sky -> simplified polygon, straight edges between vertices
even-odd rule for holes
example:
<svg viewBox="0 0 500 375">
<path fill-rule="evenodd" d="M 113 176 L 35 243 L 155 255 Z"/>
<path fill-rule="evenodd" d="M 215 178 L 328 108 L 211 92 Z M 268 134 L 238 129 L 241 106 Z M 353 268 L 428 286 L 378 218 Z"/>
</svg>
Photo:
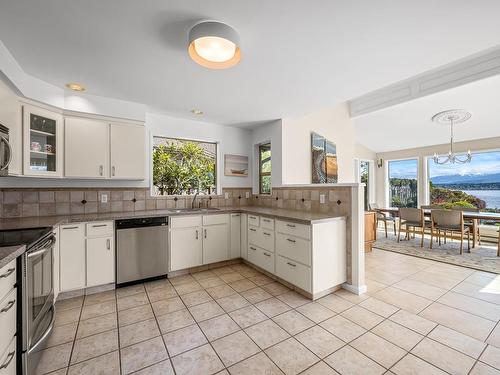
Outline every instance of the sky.
<svg viewBox="0 0 500 375">
<path fill-rule="evenodd" d="M 429 176 L 432 177 L 450 175 L 484 175 L 496 173 L 500 173 L 500 151 L 493 152 L 473 153 L 471 162 L 464 164 L 449 164 L 441 165 L 435 164 L 433 160 L 429 160 Z"/>
<path fill-rule="evenodd" d="M 441 165 L 435 164 L 431 157 L 429 160 L 429 176 L 431 177 L 451 175 L 468 175 L 472 174 L 483 175 L 498 173 L 500 173 L 500 151 L 493 152 L 473 153 L 471 162 L 466 164 L 447 164 Z M 389 168 L 390 177 L 395 178 L 416 178 L 417 174 L 417 159 L 412 159 L 408 160 L 390 161 Z"/>
</svg>

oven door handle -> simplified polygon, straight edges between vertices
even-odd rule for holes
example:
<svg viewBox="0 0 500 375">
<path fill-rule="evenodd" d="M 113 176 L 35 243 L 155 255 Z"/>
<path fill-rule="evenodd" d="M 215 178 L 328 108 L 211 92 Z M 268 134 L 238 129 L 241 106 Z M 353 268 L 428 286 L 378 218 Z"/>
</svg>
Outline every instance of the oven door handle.
<svg viewBox="0 0 500 375">
<path fill-rule="evenodd" d="M 28 259 L 34 257 L 36 257 L 42 255 L 46 253 L 52 249 L 52 247 L 46 247 L 40 250 L 28 253 L 27 257 Z"/>
<path fill-rule="evenodd" d="M 35 352 L 36 352 L 38 348 L 48 337 L 51 334 L 55 320 L 55 307 L 53 306 L 48 311 L 52 310 L 52 314 L 51 321 L 46 331 L 38 341 L 29 349 L 28 353 Z"/>
<path fill-rule="evenodd" d="M 28 258 L 42 254 L 47 251 L 49 250 L 56 241 L 55 236 L 52 235 L 49 239 L 35 248 L 35 251 L 28 253 Z"/>
</svg>

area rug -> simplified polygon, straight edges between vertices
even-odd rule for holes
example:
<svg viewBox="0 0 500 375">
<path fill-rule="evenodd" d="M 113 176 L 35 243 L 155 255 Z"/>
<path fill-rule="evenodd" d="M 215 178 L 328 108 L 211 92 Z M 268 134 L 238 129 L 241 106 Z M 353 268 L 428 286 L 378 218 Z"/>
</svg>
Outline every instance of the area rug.
<svg viewBox="0 0 500 375">
<path fill-rule="evenodd" d="M 424 239 L 424 248 L 420 248 L 420 237 L 416 236 L 416 239 L 402 240 L 398 243 L 394 235 L 385 238 L 384 234 L 378 234 L 378 240 L 372 245 L 376 248 L 409 255 L 466 267 L 478 270 L 500 274 L 500 257 L 497 257 L 497 248 L 496 244 L 479 245 L 475 248 L 471 248 L 471 253 L 468 252 L 466 241 L 464 241 L 464 253 L 460 256 L 460 243 L 455 240 L 453 242 L 449 240 L 446 244 L 442 243 L 443 245 L 433 244 L 433 250 L 429 249 L 429 238 Z"/>
</svg>

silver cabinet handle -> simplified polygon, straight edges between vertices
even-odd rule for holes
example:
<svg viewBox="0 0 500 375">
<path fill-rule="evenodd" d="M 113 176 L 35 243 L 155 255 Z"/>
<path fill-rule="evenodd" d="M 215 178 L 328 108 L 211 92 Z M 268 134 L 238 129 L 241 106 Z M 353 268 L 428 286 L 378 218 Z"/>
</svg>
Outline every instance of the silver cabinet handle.
<svg viewBox="0 0 500 375">
<path fill-rule="evenodd" d="M 241 215 L 239 214 L 233 214 L 230 216 L 234 217 L 238 217 Z"/>
<path fill-rule="evenodd" d="M 112 166 L 112 176 L 115 176 L 115 172 L 116 170 L 115 166 Z"/>
<path fill-rule="evenodd" d="M 106 241 L 106 244 L 107 250 L 110 250 L 111 248 L 110 240 L 109 237 Z"/>
<path fill-rule="evenodd" d="M 16 300 L 11 300 L 7 303 L 6 307 L 2 308 L 0 311 L 0 313 L 3 313 L 8 311 L 13 307 L 16 302 Z"/>
<path fill-rule="evenodd" d="M 15 268 L 9 268 L 4 274 L 0 275 L 0 278 L 6 278 L 12 274 L 15 270 Z"/>
<path fill-rule="evenodd" d="M 264 222 L 266 222 L 270 223 L 272 221 L 269 219 L 263 219 Z"/>
<path fill-rule="evenodd" d="M 6 359 L 2 365 L 0 365 L 0 370 L 3 369 L 7 368 L 9 366 L 15 355 L 15 351 L 11 351 L 13 352 L 9 352 L 6 358 Z"/>
<path fill-rule="evenodd" d="M 250 219 L 258 219 L 254 216 L 249 216 Z"/>
<path fill-rule="evenodd" d="M 288 238 L 287 237 L 287 241 L 291 242 L 292 243 L 296 243 L 296 240 L 295 240 Z"/>
<path fill-rule="evenodd" d="M 74 229 L 78 229 L 78 226 L 73 226 L 71 227 L 64 227 L 61 229 L 65 230 Z"/>
<path fill-rule="evenodd" d="M 290 263 L 292 262 L 287 262 L 287 264 L 293 267 L 296 267 L 296 264 Z"/>
<path fill-rule="evenodd" d="M 291 228 L 295 228 L 297 226 L 293 224 L 286 224 L 287 226 Z"/>
<path fill-rule="evenodd" d="M 267 236 L 271 236 L 271 234 L 266 232 L 263 232 L 263 234 Z"/>
<path fill-rule="evenodd" d="M 204 238 L 207 238 L 207 229 L 204 229 Z"/>
<path fill-rule="evenodd" d="M 255 232 L 256 232 L 256 229 L 251 228 L 248 230 Z"/>
<path fill-rule="evenodd" d="M 99 168 L 99 172 L 100 176 L 103 176 L 103 165 L 100 165 Z"/>
<path fill-rule="evenodd" d="M 271 257 L 271 254 L 265 253 L 262 254 L 266 255 L 264 256 Z"/>
<path fill-rule="evenodd" d="M 195 233 L 196 233 L 195 236 L 196 239 L 199 239 L 198 230 L 196 230 Z"/>
<path fill-rule="evenodd" d="M 94 228 L 103 227 L 105 227 L 107 226 L 107 224 L 95 224 L 91 226 Z"/>
<path fill-rule="evenodd" d="M 257 250 L 257 249 L 251 246 L 249 247 L 251 250 L 255 250 L 253 251 Z"/>
<path fill-rule="evenodd" d="M 8 156 L 7 160 L 3 166 L 0 166 L 0 170 L 4 170 L 7 169 L 7 168 L 11 162 L 12 158 L 12 150 L 11 146 L 8 141 L 5 137 L 1 137 L 0 141 L 5 143 L 6 147 L 7 145 L 8 152 Z"/>
</svg>

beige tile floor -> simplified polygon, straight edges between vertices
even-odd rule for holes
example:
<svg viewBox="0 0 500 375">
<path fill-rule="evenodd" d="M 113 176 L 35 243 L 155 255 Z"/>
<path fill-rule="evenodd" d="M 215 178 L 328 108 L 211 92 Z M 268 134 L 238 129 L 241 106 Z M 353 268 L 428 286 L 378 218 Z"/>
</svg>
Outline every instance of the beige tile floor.
<svg viewBox="0 0 500 375">
<path fill-rule="evenodd" d="M 500 276 L 381 250 L 375 250 L 366 256 L 367 295 L 357 296 L 343 290 L 312 302 L 245 265 L 240 264 L 79 298 L 57 302 L 56 327 L 41 361 L 40 373 L 65 374 L 310 374 L 500 374 Z"/>
</svg>

